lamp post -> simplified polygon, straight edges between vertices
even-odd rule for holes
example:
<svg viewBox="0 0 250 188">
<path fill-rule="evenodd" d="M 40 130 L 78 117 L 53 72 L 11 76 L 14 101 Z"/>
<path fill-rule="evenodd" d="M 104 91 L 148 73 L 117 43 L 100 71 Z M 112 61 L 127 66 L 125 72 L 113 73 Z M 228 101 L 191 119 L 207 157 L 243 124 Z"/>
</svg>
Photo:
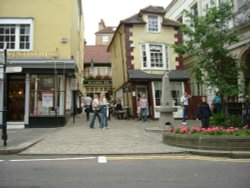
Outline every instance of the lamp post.
<svg viewBox="0 0 250 188">
<path fill-rule="evenodd" d="M 5 43 L 4 48 L 4 55 L 3 72 L 3 106 L 2 115 L 3 113 L 2 118 L 3 116 L 2 121 L 2 135 L 3 145 L 6 146 L 7 146 L 7 141 L 8 137 L 7 132 L 7 75 L 6 71 L 7 61 L 7 43 Z"/>
</svg>

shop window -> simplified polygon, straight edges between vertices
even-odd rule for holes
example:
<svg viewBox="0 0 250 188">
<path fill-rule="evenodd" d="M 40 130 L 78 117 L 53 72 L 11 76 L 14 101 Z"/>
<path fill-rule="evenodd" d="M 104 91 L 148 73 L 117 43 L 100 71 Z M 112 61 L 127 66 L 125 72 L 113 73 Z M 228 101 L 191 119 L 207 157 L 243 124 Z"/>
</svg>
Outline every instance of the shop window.
<svg viewBox="0 0 250 188">
<path fill-rule="evenodd" d="M 58 75 L 57 80 L 54 75 L 31 75 L 31 81 L 30 102 L 30 114 L 34 116 L 47 116 L 64 115 L 64 80 L 63 76 L 59 76 Z"/>
</svg>

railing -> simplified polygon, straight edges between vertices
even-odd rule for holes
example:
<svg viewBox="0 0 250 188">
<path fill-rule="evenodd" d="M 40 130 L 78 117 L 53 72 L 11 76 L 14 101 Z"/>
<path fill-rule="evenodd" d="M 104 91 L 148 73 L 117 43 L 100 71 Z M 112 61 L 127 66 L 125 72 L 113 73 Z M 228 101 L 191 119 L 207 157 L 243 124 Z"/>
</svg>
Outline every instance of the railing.
<svg viewBox="0 0 250 188">
<path fill-rule="evenodd" d="M 233 115 L 237 116 L 241 119 L 243 124 L 246 124 L 250 125 L 250 103 L 225 103 L 225 111 L 227 115 Z"/>
</svg>

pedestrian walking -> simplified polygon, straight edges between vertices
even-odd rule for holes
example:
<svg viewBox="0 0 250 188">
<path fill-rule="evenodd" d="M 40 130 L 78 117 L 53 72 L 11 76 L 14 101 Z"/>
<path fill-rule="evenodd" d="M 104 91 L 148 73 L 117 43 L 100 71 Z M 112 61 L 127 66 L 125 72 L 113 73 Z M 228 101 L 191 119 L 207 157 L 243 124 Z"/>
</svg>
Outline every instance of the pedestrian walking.
<svg viewBox="0 0 250 188">
<path fill-rule="evenodd" d="M 84 100 L 84 105 L 86 116 L 86 120 L 89 121 L 90 117 L 90 113 L 92 110 L 92 98 L 88 95 L 87 95 Z"/>
<path fill-rule="evenodd" d="M 148 101 L 144 93 L 143 94 L 142 92 L 141 97 L 139 101 L 140 112 L 140 116 L 142 121 L 145 122 L 147 121 L 148 107 Z"/>
<path fill-rule="evenodd" d="M 99 105 L 101 117 L 101 127 L 99 128 L 106 129 L 108 126 L 108 114 L 109 116 L 108 112 L 109 114 L 108 107 L 109 103 L 108 102 L 105 95 L 105 92 L 101 92 L 99 101 Z"/>
<path fill-rule="evenodd" d="M 189 103 L 188 99 L 192 97 L 186 92 L 184 92 L 184 94 L 181 98 L 181 102 L 183 109 L 182 124 L 186 124 L 186 119 L 188 115 L 188 107 Z"/>
<path fill-rule="evenodd" d="M 101 118 L 99 114 L 99 98 L 97 94 L 95 94 L 94 97 L 93 101 L 92 101 L 93 115 L 91 122 L 89 126 L 90 128 L 94 128 L 94 126 L 96 118 L 98 118 L 99 123 L 99 127 L 101 127 L 100 122 L 101 124 Z"/>
<path fill-rule="evenodd" d="M 211 116 L 211 111 L 206 99 L 206 97 L 202 97 L 199 106 L 198 104 L 197 116 L 200 121 L 201 119 L 202 127 L 202 128 L 206 128 L 206 130 L 209 126 L 209 119 Z"/>
</svg>

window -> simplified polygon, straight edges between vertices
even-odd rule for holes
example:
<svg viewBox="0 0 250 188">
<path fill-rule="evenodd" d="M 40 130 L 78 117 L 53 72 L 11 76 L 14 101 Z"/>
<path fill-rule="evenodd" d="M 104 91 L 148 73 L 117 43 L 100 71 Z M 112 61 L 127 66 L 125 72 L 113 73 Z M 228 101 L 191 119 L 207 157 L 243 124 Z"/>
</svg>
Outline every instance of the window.
<svg viewBox="0 0 250 188">
<path fill-rule="evenodd" d="M 103 44 L 104 43 L 108 43 L 109 41 L 109 37 L 107 36 L 103 36 L 102 39 Z"/>
<path fill-rule="evenodd" d="M 181 106 L 181 102 L 180 102 L 182 94 L 182 82 L 172 82 L 170 83 L 171 89 L 171 94 L 173 102 L 173 106 Z"/>
<path fill-rule="evenodd" d="M 151 32 L 160 32 L 160 26 L 158 18 L 158 16 L 154 16 L 150 15 L 148 17 L 148 31 Z"/>
<path fill-rule="evenodd" d="M 198 16 L 198 6 L 196 2 L 191 8 L 191 11 L 193 15 Z"/>
<path fill-rule="evenodd" d="M 54 75 L 31 75 L 31 79 L 30 104 L 30 114 L 34 116 L 47 116 L 64 115 L 64 77 L 62 76 L 58 76 L 56 80 Z"/>
<path fill-rule="evenodd" d="M 32 44 L 32 37 L 33 23 L 32 19 L 0 19 L 0 49 L 4 49 L 4 43 L 7 42 L 7 48 L 10 50 L 31 50 Z"/>
<path fill-rule="evenodd" d="M 142 67 L 145 69 L 149 68 L 152 69 L 163 69 L 161 68 L 167 69 L 168 67 L 168 55 L 167 53 L 168 49 L 166 45 L 162 44 L 142 44 L 141 47 Z"/>
<path fill-rule="evenodd" d="M 162 88 L 162 82 L 154 82 L 154 90 L 155 102 L 155 106 L 161 106 L 161 102 Z"/>
</svg>

